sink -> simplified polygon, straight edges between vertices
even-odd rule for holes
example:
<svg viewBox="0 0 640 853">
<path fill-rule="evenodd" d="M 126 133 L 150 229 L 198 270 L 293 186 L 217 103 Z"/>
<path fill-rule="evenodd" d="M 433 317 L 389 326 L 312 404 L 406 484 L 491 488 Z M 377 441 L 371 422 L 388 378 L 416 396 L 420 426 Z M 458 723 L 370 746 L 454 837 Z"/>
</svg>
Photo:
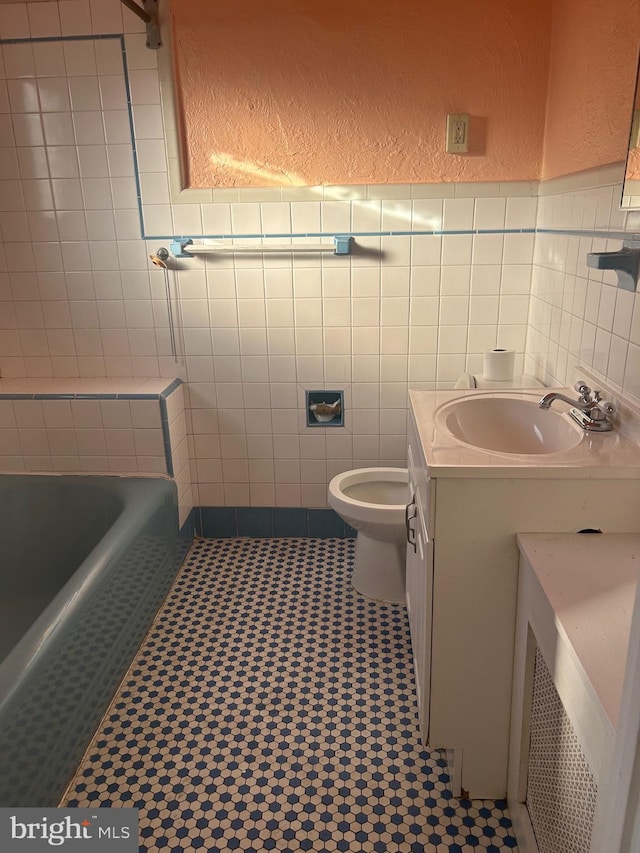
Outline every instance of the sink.
<svg viewBox="0 0 640 853">
<path fill-rule="evenodd" d="M 559 412 L 538 408 L 538 398 L 524 399 L 520 397 L 491 395 L 463 397 L 443 405 L 438 412 L 440 424 L 457 440 L 477 448 L 499 453 L 528 455 L 535 454 L 550 454 L 568 450 L 576 446 L 583 439 L 584 431 Z"/>
</svg>

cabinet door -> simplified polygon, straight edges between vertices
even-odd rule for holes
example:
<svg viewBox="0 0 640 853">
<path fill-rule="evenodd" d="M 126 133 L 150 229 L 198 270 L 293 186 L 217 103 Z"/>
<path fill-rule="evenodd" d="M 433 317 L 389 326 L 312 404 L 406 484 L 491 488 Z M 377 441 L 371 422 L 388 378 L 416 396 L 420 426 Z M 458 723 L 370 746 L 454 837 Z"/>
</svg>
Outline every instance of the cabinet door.
<svg viewBox="0 0 640 853">
<path fill-rule="evenodd" d="M 424 744 L 428 743 L 429 729 L 431 647 L 433 568 L 433 545 L 428 535 L 421 501 L 418 496 L 417 470 L 412 457 L 412 450 L 410 445 L 408 457 L 410 494 L 411 499 L 407 509 L 407 533 L 406 584 L 407 608 L 411 635 L 421 738 Z"/>
</svg>

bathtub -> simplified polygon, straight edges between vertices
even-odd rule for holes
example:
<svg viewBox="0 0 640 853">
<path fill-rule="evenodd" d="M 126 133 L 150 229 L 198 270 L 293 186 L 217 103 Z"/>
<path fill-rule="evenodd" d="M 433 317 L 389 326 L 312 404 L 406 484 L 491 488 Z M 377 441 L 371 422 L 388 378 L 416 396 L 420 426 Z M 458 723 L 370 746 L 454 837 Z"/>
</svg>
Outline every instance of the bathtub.
<svg viewBox="0 0 640 853">
<path fill-rule="evenodd" d="M 0 475 L 0 806 L 56 806 L 177 572 L 180 561 L 176 488 L 170 480 L 134 477 L 18 475 Z"/>
</svg>

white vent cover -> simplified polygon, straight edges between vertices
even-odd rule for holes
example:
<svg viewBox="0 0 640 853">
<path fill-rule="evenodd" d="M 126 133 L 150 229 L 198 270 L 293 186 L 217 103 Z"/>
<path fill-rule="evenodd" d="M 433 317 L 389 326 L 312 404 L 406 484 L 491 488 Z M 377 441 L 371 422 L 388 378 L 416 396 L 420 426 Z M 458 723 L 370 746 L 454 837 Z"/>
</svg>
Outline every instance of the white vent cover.
<svg viewBox="0 0 640 853">
<path fill-rule="evenodd" d="M 540 853 L 583 853 L 589 851 L 597 796 L 597 788 L 571 723 L 562 704 L 542 654 L 538 648 L 536 652 L 531 717 L 531 733 L 526 803 Z"/>
</svg>

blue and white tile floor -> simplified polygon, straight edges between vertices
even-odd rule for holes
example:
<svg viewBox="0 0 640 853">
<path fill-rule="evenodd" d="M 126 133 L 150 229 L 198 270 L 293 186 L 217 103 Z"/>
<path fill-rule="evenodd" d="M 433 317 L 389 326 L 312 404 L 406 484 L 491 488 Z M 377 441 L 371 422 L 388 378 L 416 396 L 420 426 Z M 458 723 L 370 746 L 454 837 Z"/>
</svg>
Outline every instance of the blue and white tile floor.
<svg viewBox="0 0 640 853">
<path fill-rule="evenodd" d="M 418 733 L 408 624 L 404 607 L 373 602 L 358 595 L 349 584 L 354 542 L 346 539 L 225 539 L 197 541 L 83 760 L 61 806 L 133 806 L 140 809 L 141 851 L 349 851 L 456 853 L 515 850 L 516 845 L 505 803 L 459 800 L 449 794 L 444 756 L 421 749 Z"/>
</svg>

